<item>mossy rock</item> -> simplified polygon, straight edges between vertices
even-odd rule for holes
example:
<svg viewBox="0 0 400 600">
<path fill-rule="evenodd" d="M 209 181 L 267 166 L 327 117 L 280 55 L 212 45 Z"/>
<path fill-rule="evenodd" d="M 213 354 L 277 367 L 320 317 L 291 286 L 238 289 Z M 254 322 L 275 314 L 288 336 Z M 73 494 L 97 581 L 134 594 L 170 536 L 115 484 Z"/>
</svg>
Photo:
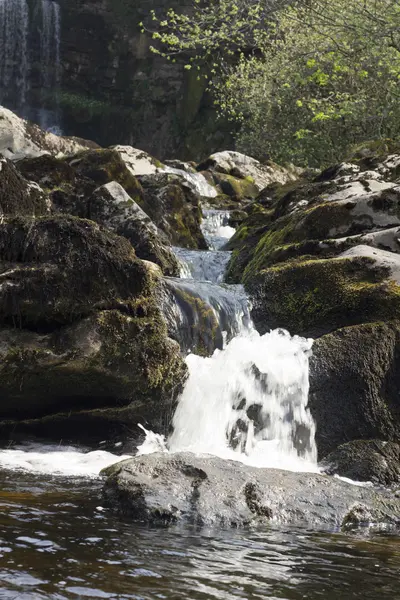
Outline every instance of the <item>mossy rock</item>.
<svg viewBox="0 0 400 600">
<path fill-rule="evenodd" d="M 66 324 L 91 313 L 98 307 L 112 307 L 117 302 L 128 302 L 133 298 L 148 293 L 152 285 L 152 278 L 146 265 L 136 258 L 134 251 L 128 240 L 115 235 L 93 222 L 69 216 L 55 216 L 36 219 L 17 217 L 0 223 L 0 274 L 3 284 L 0 291 L 0 321 L 32 328 L 51 328 Z"/>
<path fill-rule="evenodd" d="M 67 161 L 50 155 L 43 155 L 38 157 L 28 158 L 18 161 L 17 166 L 18 170 L 25 177 L 39 184 L 48 194 L 52 202 L 53 210 L 55 212 L 70 214 L 83 218 L 88 218 L 89 214 L 89 207 L 88 205 L 90 196 L 97 186 L 94 181 L 83 175 L 78 175 Z"/>
<path fill-rule="evenodd" d="M 1 402 L 0 409 L 0 434 L 14 427 L 17 431 L 44 432 L 51 436 L 54 423 L 68 435 L 74 435 L 74 421 L 107 421 L 107 415 L 114 428 L 117 428 L 118 412 L 124 407 L 130 407 L 124 413 L 125 423 L 119 422 L 120 432 L 145 419 L 158 426 L 168 414 L 186 376 L 186 367 L 181 357 L 178 345 L 167 337 L 165 324 L 157 307 L 151 299 L 141 299 L 136 302 L 135 314 L 124 314 L 118 310 L 100 311 L 78 322 L 47 335 L 39 335 L 32 332 L 7 330 L 0 331 L 1 346 L 0 387 Z M 94 438 L 104 434 L 103 427 L 89 435 Z"/>
<path fill-rule="evenodd" d="M 400 321 L 386 322 L 380 321 L 343 328 L 317 339 L 314 343 L 312 356 L 310 360 L 310 383 L 309 406 L 317 426 L 316 435 L 319 457 L 324 457 L 341 445 L 354 440 L 381 440 L 397 442 L 400 438 L 400 404 L 398 391 L 400 386 Z"/>
<path fill-rule="evenodd" d="M 259 193 L 259 189 L 254 183 L 251 177 L 243 178 L 238 178 L 231 175 L 219 173 L 215 172 L 213 176 L 215 182 L 220 188 L 223 194 L 230 196 L 230 197 L 238 200 L 247 199 L 255 199 Z"/>
<path fill-rule="evenodd" d="M 143 200 L 143 191 L 138 180 L 130 171 L 122 159 L 118 151 L 110 149 L 100 149 L 81 152 L 68 160 L 69 165 L 73 168 L 77 176 L 87 178 L 93 181 L 97 187 L 115 181 L 121 185 L 133 200 L 141 205 Z"/>
<path fill-rule="evenodd" d="M 339 258 L 315 260 L 303 260 L 280 264 L 262 271 L 245 284 L 253 303 L 252 317 L 258 330 L 263 333 L 271 329 L 282 327 L 294 334 L 316 337 L 344 326 L 382 319 L 394 319 L 400 317 L 400 288 L 391 278 L 391 269 L 377 260 L 363 256 L 351 258 Z"/>
<path fill-rule="evenodd" d="M 158 228 L 162 230 L 173 245 L 189 248 L 207 249 L 207 244 L 201 229 L 202 211 L 199 197 L 186 185 L 175 177 L 167 174 L 157 174 L 149 176 L 144 176 L 140 178 L 145 193 L 142 207 Z"/>
<path fill-rule="evenodd" d="M 36 216 L 48 214 L 51 209 L 51 200 L 41 187 L 34 182 L 26 179 L 17 171 L 13 163 L 0 155 L 0 215 L 23 215 Z"/>
</svg>

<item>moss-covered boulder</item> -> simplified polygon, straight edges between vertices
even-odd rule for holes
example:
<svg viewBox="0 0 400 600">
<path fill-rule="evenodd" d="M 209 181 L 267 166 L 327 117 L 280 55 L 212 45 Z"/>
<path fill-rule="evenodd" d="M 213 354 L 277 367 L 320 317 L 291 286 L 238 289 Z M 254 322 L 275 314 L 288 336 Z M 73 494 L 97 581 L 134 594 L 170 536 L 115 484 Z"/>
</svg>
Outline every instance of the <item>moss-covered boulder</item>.
<svg viewBox="0 0 400 600">
<path fill-rule="evenodd" d="M 100 439 L 127 432 L 139 421 L 151 422 L 155 427 L 162 428 L 164 418 L 168 414 L 185 377 L 186 369 L 181 358 L 178 345 L 167 337 L 165 325 L 155 304 L 143 298 L 132 304 L 129 314 L 116 310 L 100 311 L 71 325 L 47 334 L 5 329 L 0 330 L 0 396 L 0 435 L 10 432 L 14 435 L 32 433 L 55 437 Z M 88 423 L 93 424 L 93 430 L 87 431 Z"/>
<path fill-rule="evenodd" d="M 26 217 L 8 218 L 0 226 L 0 434 L 12 436 L 29 432 L 52 437 L 82 438 L 84 434 L 93 439 L 103 439 L 115 430 L 127 435 L 139 420 L 146 420 L 158 428 L 171 412 L 171 406 L 181 388 L 186 372 L 178 344 L 169 339 L 166 325 L 156 301 L 158 274 L 137 257 L 130 242 L 93 222 L 70 216 L 54 216 L 34 219 Z M 88 432 L 91 423 L 94 429 Z"/>
<path fill-rule="evenodd" d="M 259 190 L 250 176 L 243 178 L 239 178 L 226 174 L 215 173 L 213 177 L 214 180 L 221 190 L 222 194 L 226 195 L 238 201 L 245 199 L 253 199 L 257 197 Z"/>
<path fill-rule="evenodd" d="M 121 185 L 133 200 L 141 204 L 143 197 L 143 191 L 139 182 L 122 159 L 120 154 L 117 150 L 109 149 L 99 149 L 97 150 L 90 150 L 81 152 L 68 160 L 68 162 L 75 172 L 77 176 L 87 178 L 93 181 L 96 187 L 115 181 Z"/>
<path fill-rule="evenodd" d="M 317 259 L 290 261 L 275 265 L 259 273 L 247 286 L 253 302 L 252 316 L 257 327 L 263 333 L 271 328 L 283 327 L 294 333 L 315 337 L 344 326 L 384 319 L 400 318 L 400 256 L 380 250 L 373 250 L 363 246 L 358 246 L 334 259 Z"/>
<path fill-rule="evenodd" d="M 320 458 L 324 457 L 346 442 L 363 439 L 374 439 L 397 442 L 400 438 L 400 401 L 398 392 L 400 384 L 400 321 L 372 323 L 343 328 L 317 339 L 314 343 L 312 357 L 310 361 L 310 383 L 309 406 L 317 425 L 316 440 Z"/>
<path fill-rule="evenodd" d="M 0 276 L 3 284 L 0 290 L 0 322 L 15 324 L 34 329 L 61 326 L 88 315 L 100 308 L 113 308 L 119 303 L 129 302 L 131 298 L 149 292 L 151 285 L 151 277 L 147 268 L 135 255 L 133 248 L 127 240 L 112 233 L 93 222 L 69 216 L 55 216 L 36 219 L 16 217 L 0 224 Z"/>
<path fill-rule="evenodd" d="M 379 440 L 357 440 L 340 446 L 325 458 L 322 464 L 325 472 L 331 475 L 336 474 L 357 481 L 365 481 L 377 484 L 388 485 L 400 483 L 400 445 L 396 443 Z"/>
<path fill-rule="evenodd" d="M 78 175 L 71 165 L 65 159 L 59 158 L 46 154 L 38 157 L 25 158 L 17 162 L 16 166 L 19 172 L 26 178 L 35 182 L 43 188 L 51 199 L 53 211 L 62 213 L 71 214 L 83 218 L 88 218 L 89 214 L 88 203 L 90 196 L 98 185 L 91 179 L 82 175 Z"/>
<path fill-rule="evenodd" d="M 34 216 L 48 214 L 51 209 L 51 200 L 41 187 L 34 181 L 30 181 L 24 178 L 16 169 L 13 163 L 5 158 L 0 153 L 0 215 L 17 215 L 15 214 Z"/>
<path fill-rule="evenodd" d="M 197 166 L 197 171 L 204 171 L 208 170 L 216 174 L 224 174 L 238 179 L 250 181 L 259 192 L 268 185 L 272 183 L 279 183 L 283 184 L 289 181 L 296 180 L 302 171 L 293 167 L 288 168 L 282 167 L 272 162 L 268 162 L 264 164 L 251 157 L 235 151 L 221 151 L 213 154 Z"/>
<path fill-rule="evenodd" d="M 112 182 L 96 189 L 89 200 L 89 218 L 105 226 L 120 235 L 127 238 L 135 249 L 136 255 L 140 258 L 153 262 L 159 266 L 164 275 L 173 276 L 179 276 L 180 269 L 178 261 L 171 249 L 165 234 L 157 228 L 148 216 L 117 182 Z"/>
<path fill-rule="evenodd" d="M 144 199 L 140 204 L 158 228 L 162 230 L 173 245 L 189 248 L 207 249 L 207 244 L 200 227 L 202 216 L 200 198 L 185 181 L 172 174 L 160 173 L 139 178 L 144 191 Z"/>
</svg>

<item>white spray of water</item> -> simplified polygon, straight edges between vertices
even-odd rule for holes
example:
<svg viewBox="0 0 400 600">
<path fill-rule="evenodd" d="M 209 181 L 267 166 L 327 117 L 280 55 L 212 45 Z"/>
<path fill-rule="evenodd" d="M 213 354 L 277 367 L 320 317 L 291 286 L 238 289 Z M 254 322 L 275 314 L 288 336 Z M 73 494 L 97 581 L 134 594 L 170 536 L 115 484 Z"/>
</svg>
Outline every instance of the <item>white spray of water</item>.
<svg viewBox="0 0 400 600">
<path fill-rule="evenodd" d="M 292 336 L 280 329 L 261 336 L 253 329 L 233 339 L 224 350 L 215 352 L 211 358 L 205 358 L 194 355 L 188 355 L 189 377 L 173 419 L 173 432 L 165 446 L 171 452 L 189 451 L 200 454 L 211 454 L 227 459 L 238 460 L 252 466 L 284 469 L 296 471 L 318 472 L 314 422 L 307 408 L 308 394 L 308 360 L 313 340 Z M 160 450 L 160 435 L 156 438 L 156 448 L 148 434 L 145 443 L 138 449 L 141 454 Z"/>
<path fill-rule="evenodd" d="M 97 477 L 102 469 L 107 467 L 121 460 L 128 458 L 130 456 L 118 456 L 106 451 L 98 451 L 86 452 L 77 448 L 71 447 L 63 447 L 57 446 L 32 444 L 10 449 L 0 450 L 0 468 L 60 476 L 79 477 Z"/>
<path fill-rule="evenodd" d="M 214 198 L 218 194 L 214 186 L 209 183 L 203 174 L 199 173 L 191 173 L 184 170 L 173 167 L 167 166 L 163 166 L 162 171 L 183 177 L 186 181 L 194 192 L 198 194 L 202 197 Z"/>
<path fill-rule="evenodd" d="M 204 218 L 201 225 L 202 231 L 211 250 L 218 250 L 235 234 L 235 229 L 228 225 L 230 212 L 226 211 L 210 209 L 211 210 L 204 210 L 203 213 Z"/>
</svg>

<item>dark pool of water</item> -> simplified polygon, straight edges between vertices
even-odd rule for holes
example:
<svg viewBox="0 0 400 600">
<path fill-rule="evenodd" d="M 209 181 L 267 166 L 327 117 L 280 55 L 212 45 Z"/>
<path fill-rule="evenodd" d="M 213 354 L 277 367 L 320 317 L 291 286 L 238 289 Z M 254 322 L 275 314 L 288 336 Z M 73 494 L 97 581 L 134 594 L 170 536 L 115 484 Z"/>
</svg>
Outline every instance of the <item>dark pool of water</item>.
<svg viewBox="0 0 400 600">
<path fill-rule="evenodd" d="M 97 598 L 116 599 L 184 599 L 191 600 L 249 598 L 298 600 L 302 599 L 341 600 L 357 598 L 365 600 L 398 600 L 400 596 L 400 538 L 392 535 L 376 534 L 366 531 L 353 535 L 275 527 L 253 530 L 196 530 L 188 528 L 154 529 L 121 521 L 106 510 L 101 510 L 101 481 L 56 478 L 2 471 L 0 477 L 0 598 L 25 600 Z"/>
</svg>

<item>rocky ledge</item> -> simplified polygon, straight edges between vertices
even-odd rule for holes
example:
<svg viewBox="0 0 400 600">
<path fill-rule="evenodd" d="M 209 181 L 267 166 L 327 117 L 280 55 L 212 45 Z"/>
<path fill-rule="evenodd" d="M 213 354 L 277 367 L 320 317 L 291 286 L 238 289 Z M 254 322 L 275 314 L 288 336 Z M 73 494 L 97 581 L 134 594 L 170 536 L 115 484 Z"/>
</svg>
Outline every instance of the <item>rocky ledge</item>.
<svg viewBox="0 0 400 600">
<path fill-rule="evenodd" d="M 122 515 L 134 520 L 154 524 L 188 523 L 203 526 L 214 525 L 230 527 L 238 527 L 274 521 L 289 524 L 348 529 L 365 526 L 383 526 L 400 527 L 400 495 L 389 491 L 356 486 L 328 476 L 249 467 L 237 462 L 224 460 L 213 456 L 198 456 L 188 453 L 167 454 L 159 453 L 126 460 L 110 467 L 102 473 L 108 476 L 103 490 L 107 505 Z"/>
</svg>

